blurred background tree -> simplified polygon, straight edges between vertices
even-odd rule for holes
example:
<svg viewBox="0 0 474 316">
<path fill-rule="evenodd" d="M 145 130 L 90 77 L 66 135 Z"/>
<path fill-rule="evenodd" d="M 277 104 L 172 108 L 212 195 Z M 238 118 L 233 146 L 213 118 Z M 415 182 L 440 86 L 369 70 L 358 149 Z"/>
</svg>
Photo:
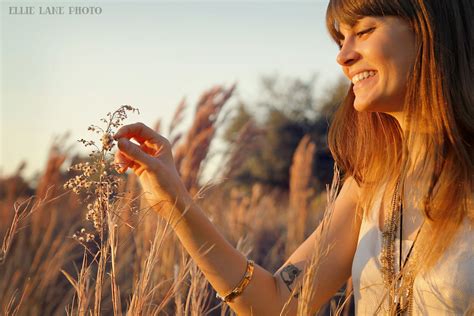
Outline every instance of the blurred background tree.
<svg viewBox="0 0 474 316">
<path fill-rule="evenodd" d="M 239 186 L 249 187 L 256 182 L 286 190 L 289 185 L 289 170 L 294 152 L 298 144 L 304 135 L 309 134 L 316 147 L 314 160 L 312 186 L 319 191 L 324 190 L 326 184 L 331 183 L 333 172 L 333 161 L 327 143 L 327 136 L 329 125 L 336 110 L 346 93 L 348 86 L 347 81 L 341 79 L 317 97 L 315 90 L 316 74 L 305 80 L 298 78 L 281 78 L 277 75 L 261 77 L 261 88 L 260 99 L 253 104 L 240 100 L 234 115 L 226 127 L 223 137 L 228 145 L 235 143 L 238 139 L 239 132 L 251 121 L 255 123 L 257 127 L 262 133 L 257 137 L 253 139 L 255 143 L 252 149 L 245 152 L 246 157 L 234 172 L 231 180 Z"/>
</svg>

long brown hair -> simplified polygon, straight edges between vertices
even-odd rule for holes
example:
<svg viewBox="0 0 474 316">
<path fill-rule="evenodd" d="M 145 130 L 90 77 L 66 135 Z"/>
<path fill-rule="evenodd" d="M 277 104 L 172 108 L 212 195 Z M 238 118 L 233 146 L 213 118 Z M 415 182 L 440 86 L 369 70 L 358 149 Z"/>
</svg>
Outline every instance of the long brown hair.
<svg viewBox="0 0 474 316">
<path fill-rule="evenodd" d="M 361 188 L 358 211 L 367 212 L 371 209 L 377 187 L 387 182 L 387 190 L 393 190 L 396 179 L 400 176 L 402 192 L 408 175 L 416 180 L 415 187 L 421 196 L 419 205 L 425 215 L 424 234 L 419 243 L 430 244 L 430 251 L 426 250 L 424 268 L 431 267 L 448 247 L 459 227 L 466 217 L 473 222 L 474 142 L 474 6 L 472 0 L 330 0 L 327 11 L 326 19 L 328 30 L 335 41 L 339 42 L 342 37 L 339 31 L 339 24 L 354 25 L 363 16 L 397 16 L 408 22 L 416 37 L 416 57 L 407 82 L 404 110 L 406 130 L 402 131 L 396 119 L 386 113 L 372 112 L 357 112 L 354 108 L 354 94 L 351 86 L 347 95 L 334 117 L 328 135 L 329 147 L 336 162 L 342 169 L 347 177 L 352 175 Z M 409 149 L 418 145 L 425 150 L 413 162 L 409 156 Z"/>
</svg>

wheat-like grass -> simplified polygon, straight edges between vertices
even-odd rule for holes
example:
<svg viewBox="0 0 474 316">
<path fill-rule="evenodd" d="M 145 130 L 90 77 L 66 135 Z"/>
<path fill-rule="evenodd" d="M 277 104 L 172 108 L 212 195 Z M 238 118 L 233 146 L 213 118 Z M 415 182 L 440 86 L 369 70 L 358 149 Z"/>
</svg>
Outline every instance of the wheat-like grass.
<svg viewBox="0 0 474 316">
<path fill-rule="evenodd" d="M 303 242 L 306 236 L 306 232 L 310 201 L 313 197 L 313 191 L 310 183 L 312 174 L 315 149 L 315 145 L 311 140 L 309 135 L 305 135 L 301 140 L 297 147 L 293 156 L 293 160 L 290 169 L 290 184 L 289 207 L 288 216 L 290 225 L 288 225 L 287 234 L 286 252 L 288 257 L 295 250 L 297 246 Z"/>
<path fill-rule="evenodd" d="M 198 181 L 200 173 L 202 169 L 202 164 L 209 152 L 209 148 L 212 140 L 215 134 L 217 120 L 220 112 L 227 101 L 232 95 L 235 88 L 235 84 L 227 90 L 218 86 L 202 94 L 196 108 L 195 116 L 192 124 L 183 142 L 176 147 L 174 154 L 174 160 L 185 186 L 193 196 L 199 190 L 199 185 Z"/>
</svg>

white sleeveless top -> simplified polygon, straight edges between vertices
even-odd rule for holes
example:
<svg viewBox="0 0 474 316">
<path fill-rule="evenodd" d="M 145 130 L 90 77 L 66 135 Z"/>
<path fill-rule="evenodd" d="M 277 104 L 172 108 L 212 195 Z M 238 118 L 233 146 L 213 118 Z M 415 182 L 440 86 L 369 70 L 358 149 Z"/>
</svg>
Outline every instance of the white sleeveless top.
<svg viewBox="0 0 474 316">
<path fill-rule="evenodd" d="M 413 287 L 413 315 L 474 315 L 474 234 L 467 218 L 466 218 L 449 249 L 431 270 L 416 277 Z M 386 292 L 382 278 L 380 256 L 382 245 L 382 236 L 378 223 L 380 205 L 382 201 L 383 185 L 378 193 L 369 217 L 364 216 L 361 224 L 357 247 L 352 266 L 352 275 L 356 315 L 374 315 L 382 302 L 378 315 L 384 315 L 388 313 L 388 299 L 383 297 Z M 413 242 L 408 240 L 403 240 L 403 256 L 404 258 Z M 395 247 L 397 252 L 395 258 L 398 258 L 398 247 Z M 400 244 L 397 238 L 396 245 Z"/>
</svg>

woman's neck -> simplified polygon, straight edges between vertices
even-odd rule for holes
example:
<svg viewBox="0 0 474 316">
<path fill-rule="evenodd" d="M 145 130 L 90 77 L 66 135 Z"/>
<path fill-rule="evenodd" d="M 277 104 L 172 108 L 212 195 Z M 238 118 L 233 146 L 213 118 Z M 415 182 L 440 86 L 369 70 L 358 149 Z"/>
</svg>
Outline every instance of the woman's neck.
<svg viewBox="0 0 474 316">
<path fill-rule="evenodd" d="M 421 144 L 418 137 L 417 142 L 408 144 L 408 160 L 410 163 L 409 174 L 413 173 L 417 170 L 422 163 L 424 159 L 426 148 L 423 144 Z M 402 137 L 406 137 L 406 133 L 408 129 L 405 118 L 405 112 L 386 112 L 388 114 L 396 119 L 401 129 L 402 133 Z M 418 129 L 417 132 L 421 132 Z M 405 141 L 409 141 L 406 138 Z"/>
</svg>

